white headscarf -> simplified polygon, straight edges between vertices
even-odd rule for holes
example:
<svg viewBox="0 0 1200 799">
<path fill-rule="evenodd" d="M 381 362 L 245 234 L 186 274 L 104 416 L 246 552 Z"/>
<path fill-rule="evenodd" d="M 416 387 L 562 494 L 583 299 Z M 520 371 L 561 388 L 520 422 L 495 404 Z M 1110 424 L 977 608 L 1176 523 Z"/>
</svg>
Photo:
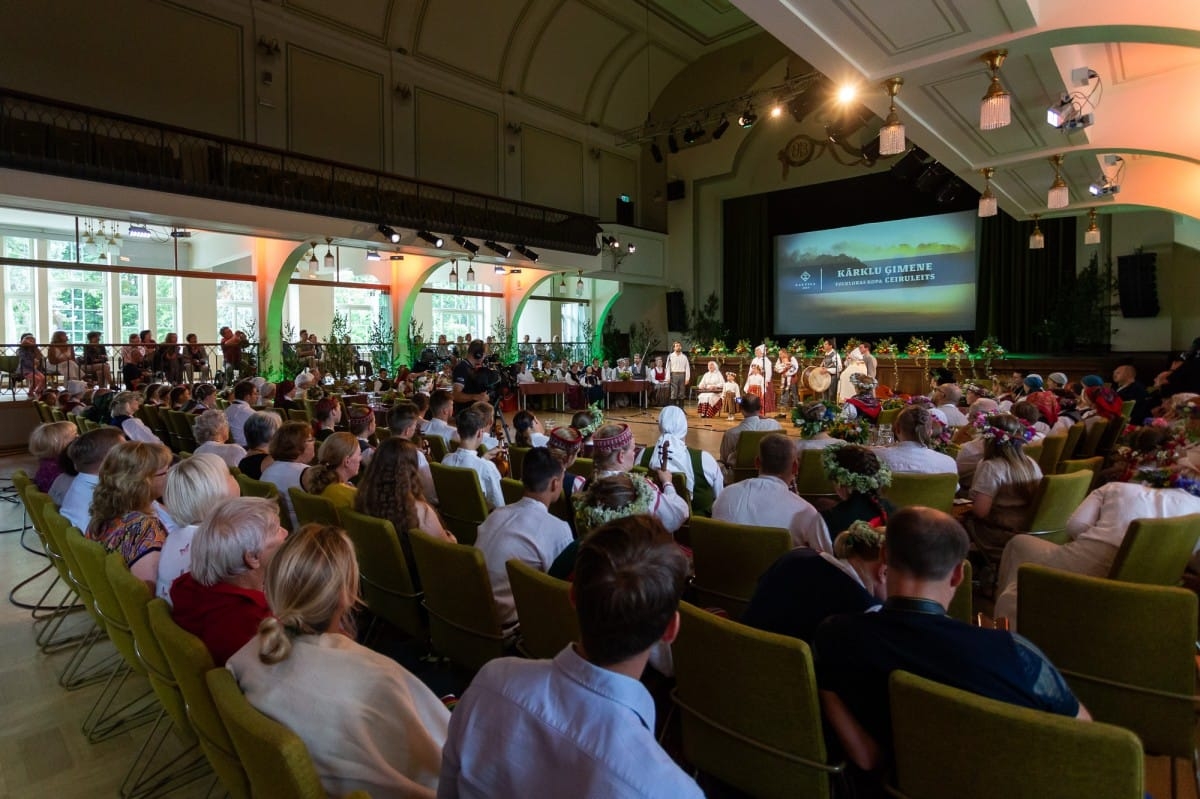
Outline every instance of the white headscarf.
<svg viewBox="0 0 1200 799">
<path fill-rule="evenodd" d="M 650 461 L 652 468 L 660 468 L 660 455 L 663 443 L 668 442 L 668 460 L 666 468 L 670 471 L 683 473 L 686 477 L 686 486 L 689 491 L 694 491 L 695 479 L 691 456 L 684 440 L 688 427 L 687 418 L 683 410 L 676 406 L 668 406 L 663 408 L 659 415 L 658 424 L 661 434 L 656 443 Z"/>
</svg>

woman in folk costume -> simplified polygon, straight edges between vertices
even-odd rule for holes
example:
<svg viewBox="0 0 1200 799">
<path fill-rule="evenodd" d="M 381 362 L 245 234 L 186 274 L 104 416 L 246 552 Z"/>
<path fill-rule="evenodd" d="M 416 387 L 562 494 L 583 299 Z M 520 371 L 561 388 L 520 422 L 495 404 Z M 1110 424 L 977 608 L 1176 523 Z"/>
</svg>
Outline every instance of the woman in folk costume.
<svg viewBox="0 0 1200 799">
<path fill-rule="evenodd" d="M 715 458 L 708 452 L 687 447 L 685 440 L 687 433 L 687 418 L 683 410 L 674 406 L 667 406 L 661 411 L 658 421 L 660 435 L 653 447 L 648 447 L 643 453 L 639 464 L 649 467 L 653 466 L 684 475 L 687 489 L 691 495 L 692 513 L 710 516 L 712 505 L 723 488 L 723 474 Z M 661 465 L 664 450 L 667 454 L 665 467 Z"/>
<path fill-rule="evenodd" d="M 873 394 L 877 381 L 866 374 L 856 372 L 851 374 L 851 381 L 856 389 L 856 394 L 846 400 L 842 412 L 847 419 L 856 419 L 861 416 L 866 418 L 872 424 L 877 423 L 881 408 L 880 402 Z"/>
<path fill-rule="evenodd" d="M 758 366 L 764 382 L 762 397 L 762 415 L 767 416 L 775 412 L 776 406 L 774 387 L 772 383 L 772 377 L 774 373 L 771 359 L 767 354 L 765 346 L 760 344 L 755 349 L 755 356 L 751 366 Z"/>
<path fill-rule="evenodd" d="M 709 361 L 707 370 L 700 380 L 698 386 L 699 391 L 698 402 L 698 414 L 703 418 L 712 418 L 718 415 L 721 409 L 724 382 L 716 361 Z"/>
<path fill-rule="evenodd" d="M 857 374 L 866 376 L 867 369 L 864 357 L 858 347 L 853 347 L 845 358 L 842 372 L 839 379 L 838 390 L 838 402 L 844 403 L 859 393 L 852 378 Z"/>
</svg>

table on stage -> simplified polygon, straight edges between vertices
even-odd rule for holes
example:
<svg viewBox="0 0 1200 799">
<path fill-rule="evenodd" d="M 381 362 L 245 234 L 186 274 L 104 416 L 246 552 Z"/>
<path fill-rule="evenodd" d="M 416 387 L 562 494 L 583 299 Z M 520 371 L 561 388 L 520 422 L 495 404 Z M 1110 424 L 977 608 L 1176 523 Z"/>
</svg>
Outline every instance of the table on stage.
<svg viewBox="0 0 1200 799">
<path fill-rule="evenodd" d="M 527 407 L 527 396 L 538 396 L 551 395 L 555 397 L 555 408 L 565 410 L 565 398 L 567 391 L 567 384 L 563 382 L 535 382 L 531 383 L 519 383 L 518 387 L 520 403 L 522 408 Z"/>
<path fill-rule="evenodd" d="M 651 380 L 632 380 L 607 381 L 602 384 L 605 394 L 606 407 L 611 407 L 611 400 L 609 394 L 614 393 L 635 393 L 639 395 L 641 407 L 647 407 L 647 401 Z"/>
</svg>

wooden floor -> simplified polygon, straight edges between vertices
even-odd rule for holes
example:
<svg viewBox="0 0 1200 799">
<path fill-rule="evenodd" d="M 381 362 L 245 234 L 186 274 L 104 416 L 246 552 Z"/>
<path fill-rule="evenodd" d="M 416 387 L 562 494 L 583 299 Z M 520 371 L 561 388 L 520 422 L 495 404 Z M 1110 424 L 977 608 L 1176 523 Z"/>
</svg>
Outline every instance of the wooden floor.
<svg viewBox="0 0 1200 799">
<path fill-rule="evenodd" d="M 95 685 L 68 693 L 56 683 L 67 654 L 43 655 L 37 651 L 29 613 L 6 601 L 0 603 L 0 799 L 116 797 L 123 775 L 149 731 L 148 725 L 94 745 L 87 742 L 79 727 L 101 688 Z M 45 560 L 22 549 L 19 532 L 0 534 L 0 585 L 6 597 L 13 585 L 43 566 Z M 688 444 L 717 452 L 721 433 L 733 424 L 725 420 L 700 420 L 689 410 Z M 607 418 L 630 423 L 639 444 L 651 444 L 657 436 L 655 408 L 644 416 L 636 409 L 614 409 Z M 1148 757 L 1146 791 L 1158 798 L 1170 796 L 1166 760 Z M 27 455 L 0 458 L 0 489 L 9 486 L 7 478 L 16 467 L 32 471 L 33 460 Z M 0 500 L 0 531 L 21 526 L 22 514 L 19 506 Z M 1198 799 L 1187 763 L 1177 765 L 1181 799 Z M 206 796 L 213 782 L 206 778 L 170 794 L 185 799 Z M 566 423 L 570 418 L 562 412 L 543 414 L 544 422 Z M 31 602 L 41 593 L 27 588 L 16 597 Z M 87 620 L 84 614 L 75 614 L 74 623 L 82 626 Z M 134 683 L 126 693 L 136 693 L 146 686 Z M 798 433 L 788 423 L 785 427 L 791 436 Z M 166 754 L 168 758 L 179 750 L 177 745 Z M 33 545 L 37 540 L 30 534 L 25 540 Z"/>
</svg>

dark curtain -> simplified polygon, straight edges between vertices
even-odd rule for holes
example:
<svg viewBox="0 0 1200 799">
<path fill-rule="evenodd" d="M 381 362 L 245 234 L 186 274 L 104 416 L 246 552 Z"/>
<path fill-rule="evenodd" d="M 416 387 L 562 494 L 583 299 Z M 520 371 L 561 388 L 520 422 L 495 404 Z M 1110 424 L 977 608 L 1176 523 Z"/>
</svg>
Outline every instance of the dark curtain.
<svg viewBox="0 0 1200 799">
<path fill-rule="evenodd" d="M 735 340 L 746 339 L 756 343 L 771 335 L 774 328 L 773 289 L 773 261 L 772 238 L 769 228 L 769 194 L 726 200 L 723 204 L 723 275 L 721 304 L 724 326 Z"/>
<path fill-rule="evenodd" d="M 982 220 L 978 243 L 979 265 L 977 292 L 976 344 L 988 335 L 994 335 L 1009 352 L 1046 352 L 1051 349 L 1043 324 L 1056 310 L 1056 305 L 1073 287 L 1076 273 L 1075 218 L 1070 217 L 1042 220 L 1039 224 L 1045 238 L 1045 249 L 1032 251 L 1028 245 L 1033 226 L 1032 221 L 1018 221 L 1002 212 L 995 217 Z"/>
</svg>

